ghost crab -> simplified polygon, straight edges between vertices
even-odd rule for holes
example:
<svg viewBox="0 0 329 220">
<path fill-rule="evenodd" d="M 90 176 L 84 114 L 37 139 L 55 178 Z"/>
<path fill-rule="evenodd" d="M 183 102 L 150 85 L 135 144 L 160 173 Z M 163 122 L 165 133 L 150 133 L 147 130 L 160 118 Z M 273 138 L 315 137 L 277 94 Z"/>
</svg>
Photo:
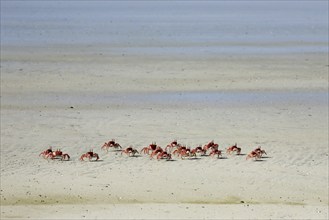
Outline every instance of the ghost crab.
<svg viewBox="0 0 329 220">
<path fill-rule="evenodd" d="M 266 150 L 262 150 L 261 147 L 259 147 L 257 148 L 252 151 L 247 155 L 246 160 L 251 159 L 257 160 L 263 157 L 262 156 L 262 155 L 267 153 L 264 151 Z"/>
<path fill-rule="evenodd" d="M 171 154 L 170 154 L 166 152 L 162 152 L 158 154 L 157 157 L 158 160 L 162 159 L 171 160 Z"/>
<path fill-rule="evenodd" d="M 206 153 L 207 151 L 203 149 L 201 145 L 199 145 L 199 146 L 191 150 L 191 153 L 196 154 L 198 153 L 199 154 L 202 156 L 206 155 Z"/>
<path fill-rule="evenodd" d="M 237 155 L 240 155 L 241 151 L 241 148 L 237 147 L 237 143 L 234 143 L 236 144 L 230 147 L 228 147 L 226 153 L 228 154 L 232 154 L 230 153 L 236 152 Z"/>
<path fill-rule="evenodd" d="M 257 153 L 258 153 L 260 158 L 264 155 L 263 154 L 267 155 L 266 151 L 261 149 L 260 145 L 259 147 L 253 150 Z"/>
<path fill-rule="evenodd" d="M 51 147 L 46 150 L 40 153 L 39 156 L 43 155 L 42 156 L 46 159 L 48 159 L 48 158 L 53 160 L 56 159 L 65 160 L 69 160 L 70 158 L 70 157 L 67 153 L 63 153 L 60 149 L 58 149 L 55 151 L 52 150 L 52 147 Z"/>
<path fill-rule="evenodd" d="M 138 150 L 137 150 L 130 146 L 131 147 L 128 147 L 125 149 L 121 151 L 121 155 L 124 153 L 130 157 L 134 157 L 136 155 L 134 154 L 139 154 Z"/>
<path fill-rule="evenodd" d="M 174 151 L 173 154 L 174 155 L 180 156 L 182 158 L 180 159 L 191 158 L 193 157 L 196 158 L 196 151 L 192 150 L 191 149 L 184 146 L 184 147 L 179 148 Z"/>
<path fill-rule="evenodd" d="M 157 142 L 153 142 L 147 147 L 142 148 L 141 153 L 148 154 L 150 154 L 150 150 L 152 154 L 153 151 L 154 152 L 159 146 L 155 143 Z"/>
<path fill-rule="evenodd" d="M 105 142 L 103 146 L 101 148 L 102 150 L 106 150 L 108 153 L 108 151 L 111 147 L 115 149 L 119 149 L 118 148 L 122 149 L 121 145 L 119 143 L 115 142 L 115 139 L 110 140 L 112 141 L 106 142 Z"/>
<path fill-rule="evenodd" d="M 222 154 L 220 150 L 216 149 L 214 149 L 209 155 L 209 156 L 213 156 L 212 157 L 216 155 L 217 155 L 217 159 L 218 158 L 222 157 Z"/>
<path fill-rule="evenodd" d="M 97 161 L 99 160 L 99 156 L 96 152 L 95 154 L 92 149 L 86 153 L 82 155 L 81 154 L 80 161 L 84 161 L 85 158 L 89 159 L 89 161 L 92 161 L 93 158 L 97 158 L 94 160 Z"/>
<path fill-rule="evenodd" d="M 203 151 L 206 153 L 209 149 L 212 150 L 218 150 L 219 145 L 212 140 L 213 141 L 211 141 L 205 145 L 203 147 Z"/>
<path fill-rule="evenodd" d="M 169 144 L 166 146 L 164 150 L 167 152 L 169 152 L 166 150 L 169 150 L 170 153 L 173 149 L 178 147 L 181 146 L 177 141 L 178 140 L 175 140 L 173 141 Z"/>
<path fill-rule="evenodd" d="M 258 160 L 260 157 L 259 153 L 256 152 L 256 151 L 252 151 L 247 155 L 246 160 L 251 159 Z"/>
<path fill-rule="evenodd" d="M 48 149 L 40 153 L 39 156 L 43 156 L 45 159 L 48 154 L 53 152 L 52 147 L 49 147 Z"/>
</svg>

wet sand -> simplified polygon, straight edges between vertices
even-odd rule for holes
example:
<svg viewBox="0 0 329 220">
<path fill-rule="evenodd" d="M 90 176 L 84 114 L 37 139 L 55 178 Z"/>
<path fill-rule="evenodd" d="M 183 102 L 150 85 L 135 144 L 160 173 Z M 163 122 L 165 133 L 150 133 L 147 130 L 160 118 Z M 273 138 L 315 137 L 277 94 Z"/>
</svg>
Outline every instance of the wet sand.
<svg viewBox="0 0 329 220">
<path fill-rule="evenodd" d="M 1 76 L 1 218 L 95 218 L 118 219 L 194 219 L 260 219 L 269 218 L 292 219 L 326 219 L 328 215 L 328 54 L 288 54 L 277 56 L 221 56 L 209 58 L 119 55 L 81 48 L 58 49 L 56 53 L 49 48 L 19 51 L 19 48 L 12 47 L 2 49 Z M 172 161 L 152 160 L 147 156 L 128 157 L 117 151 L 103 152 L 100 146 L 113 138 L 125 148 L 131 145 L 139 150 L 153 142 L 163 147 L 175 139 L 180 143 L 192 148 L 214 140 L 223 152 L 221 159 L 198 155 L 196 159 L 184 159 L 173 157 Z M 38 155 L 50 146 L 60 149 L 71 156 L 71 161 L 46 160 Z M 262 146 L 268 154 L 259 161 L 246 160 L 246 154 L 258 146 Z M 80 162 L 79 157 L 91 148 L 100 155 L 100 162 Z M 235 143 L 242 148 L 242 155 L 227 155 L 225 149 Z"/>
</svg>

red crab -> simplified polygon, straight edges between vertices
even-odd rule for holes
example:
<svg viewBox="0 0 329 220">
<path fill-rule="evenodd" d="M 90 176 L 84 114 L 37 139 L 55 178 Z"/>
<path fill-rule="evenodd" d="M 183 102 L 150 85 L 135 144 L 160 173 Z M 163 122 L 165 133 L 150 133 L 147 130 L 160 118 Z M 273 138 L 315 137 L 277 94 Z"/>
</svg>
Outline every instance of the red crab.
<svg viewBox="0 0 329 220">
<path fill-rule="evenodd" d="M 251 158 L 255 160 L 258 160 L 260 158 L 260 154 L 259 153 L 255 151 L 251 151 L 247 156 L 246 159 L 247 160 Z"/>
<path fill-rule="evenodd" d="M 180 146 L 180 144 L 178 144 L 177 140 L 172 141 L 170 144 L 168 144 L 165 149 L 166 153 L 168 148 L 169 151 L 172 151 L 172 149 Z"/>
<path fill-rule="evenodd" d="M 221 151 L 219 150 L 214 149 L 209 155 L 210 156 L 218 155 L 217 156 L 217 158 L 222 157 Z"/>
<path fill-rule="evenodd" d="M 161 147 L 157 147 L 152 153 L 150 156 L 151 159 L 158 154 L 161 153 L 165 152 Z"/>
<path fill-rule="evenodd" d="M 227 149 L 227 154 L 232 154 L 230 153 L 236 152 L 236 153 L 238 156 L 241 152 L 241 148 L 237 147 L 237 143 L 234 143 L 236 144 L 228 148 Z"/>
<path fill-rule="evenodd" d="M 140 153 L 135 149 L 131 147 L 127 147 L 127 148 L 121 151 L 121 155 L 124 153 L 128 155 L 129 156 L 135 156 L 136 152 L 138 154 Z"/>
<path fill-rule="evenodd" d="M 53 152 L 52 149 L 52 147 L 49 147 L 48 149 L 40 153 L 39 156 L 43 156 L 45 159 L 48 154 Z"/>
<path fill-rule="evenodd" d="M 212 150 L 214 149 L 217 150 L 218 148 L 218 144 L 214 143 L 213 139 L 212 142 L 211 140 L 208 144 L 204 145 L 203 149 L 205 152 L 209 149 L 213 149 Z"/>
<path fill-rule="evenodd" d="M 158 160 L 162 159 L 171 160 L 171 154 L 170 154 L 166 152 L 162 152 L 158 154 L 157 157 Z"/>
<path fill-rule="evenodd" d="M 58 149 L 55 151 L 52 150 L 52 147 L 49 147 L 48 149 L 40 153 L 39 156 L 43 156 L 46 159 L 51 158 L 49 159 L 54 159 L 69 160 L 70 158 L 71 157 L 67 154 L 63 154 L 63 152 L 62 151 Z"/>
<path fill-rule="evenodd" d="M 104 145 L 100 148 L 107 151 L 108 153 L 109 148 L 114 147 L 112 148 L 118 149 L 118 148 L 122 149 L 121 145 L 118 143 L 117 144 L 113 138 L 112 140 L 106 143 L 105 141 Z"/>
<path fill-rule="evenodd" d="M 141 153 L 148 154 L 150 154 L 150 150 L 152 152 L 156 150 L 158 146 L 156 143 L 157 142 L 152 142 L 152 144 L 151 144 L 147 147 L 142 148 Z"/>
<path fill-rule="evenodd" d="M 191 153 L 195 153 L 193 154 L 200 153 L 201 155 L 205 155 L 206 153 L 206 152 L 201 146 L 201 145 L 191 150 Z"/>
<path fill-rule="evenodd" d="M 185 149 L 186 150 L 187 149 L 186 146 L 179 146 L 177 149 L 172 152 L 172 155 L 177 155 L 175 154 L 180 155 L 180 152 Z"/>
<path fill-rule="evenodd" d="M 261 149 L 260 145 L 259 147 L 253 150 L 254 151 L 259 154 L 260 159 L 263 155 L 263 154 L 267 155 L 266 151 Z"/>
<path fill-rule="evenodd" d="M 99 160 L 99 157 L 97 153 L 94 153 L 92 149 L 91 150 L 84 154 L 80 157 L 80 161 L 84 161 L 85 158 L 89 159 L 90 162 L 93 158 L 96 158 L 95 161 Z"/>
<path fill-rule="evenodd" d="M 190 148 L 187 148 L 185 147 L 179 150 L 178 149 L 173 152 L 173 154 L 178 154 L 178 156 L 179 156 L 183 159 L 189 157 L 194 157 L 192 156 L 196 157 L 196 153 L 191 151 Z"/>
</svg>

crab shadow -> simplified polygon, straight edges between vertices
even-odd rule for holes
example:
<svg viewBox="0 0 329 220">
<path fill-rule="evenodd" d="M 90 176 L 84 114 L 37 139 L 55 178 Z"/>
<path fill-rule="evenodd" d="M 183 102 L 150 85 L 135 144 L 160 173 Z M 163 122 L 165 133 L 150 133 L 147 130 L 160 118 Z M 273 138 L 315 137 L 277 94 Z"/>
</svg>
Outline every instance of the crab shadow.
<svg viewBox="0 0 329 220">
<path fill-rule="evenodd" d="M 143 157 L 141 155 L 135 155 L 131 156 L 128 157 L 132 158 L 134 158 Z"/>
<path fill-rule="evenodd" d="M 162 161 L 169 162 L 174 162 L 178 160 L 173 159 L 162 159 Z M 161 161 L 160 159 L 159 161 Z"/>
<path fill-rule="evenodd" d="M 188 160 L 200 160 L 202 158 L 197 157 L 194 157 L 190 158 L 185 158 Z"/>
<path fill-rule="evenodd" d="M 260 159 L 256 159 L 258 160 L 254 160 L 254 162 L 266 162 L 266 160 Z"/>
<path fill-rule="evenodd" d="M 97 160 L 90 160 L 89 162 L 103 162 L 103 160 L 101 159 Z M 87 162 L 89 161 L 85 161 Z"/>
<path fill-rule="evenodd" d="M 265 156 L 260 157 L 264 159 L 272 158 L 273 157 Z"/>
</svg>

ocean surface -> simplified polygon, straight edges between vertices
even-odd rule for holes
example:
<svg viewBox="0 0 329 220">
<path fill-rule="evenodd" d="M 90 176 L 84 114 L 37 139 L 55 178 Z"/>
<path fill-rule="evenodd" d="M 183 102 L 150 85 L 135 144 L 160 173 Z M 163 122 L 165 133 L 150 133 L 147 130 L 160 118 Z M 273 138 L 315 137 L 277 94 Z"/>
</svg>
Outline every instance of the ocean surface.
<svg viewBox="0 0 329 220">
<path fill-rule="evenodd" d="M 1 45 L 4 49 L 6 46 L 53 47 L 61 45 L 103 48 L 111 53 L 177 55 L 195 54 L 200 55 L 236 54 L 307 53 L 318 53 L 328 52 L 328 1 L 302 1 L 271 1 L 267 0 L 261 1 L 49 1 L 1 1 Z"/>
</svg>

